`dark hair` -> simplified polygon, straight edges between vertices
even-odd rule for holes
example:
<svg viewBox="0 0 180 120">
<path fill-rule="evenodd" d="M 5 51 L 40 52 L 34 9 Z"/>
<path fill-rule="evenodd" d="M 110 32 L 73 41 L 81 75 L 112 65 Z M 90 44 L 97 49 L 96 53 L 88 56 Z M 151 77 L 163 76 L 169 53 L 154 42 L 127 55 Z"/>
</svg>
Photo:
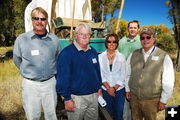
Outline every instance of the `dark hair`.
<svg viewBox="0 0 180 120">
<path fill-rule="evenodd" d="M 129 22 L 128 25 L 128 29 L 131 23 L 137 23 L 139 29 L 140 27 L 140 25 L 138 20 L 133 20 Z"/>
<path fill-rule="evenodd" d="M 117 42 L 116 50 L 119 44 L 118 35 L 114 33 L 111 34 L 108 34 L 105 41 L 105 47 L 108 48 L 107 45 L 107 41 L 108 41 L 110 37 L 114 37 L 116 42 Z"/>
</svg>

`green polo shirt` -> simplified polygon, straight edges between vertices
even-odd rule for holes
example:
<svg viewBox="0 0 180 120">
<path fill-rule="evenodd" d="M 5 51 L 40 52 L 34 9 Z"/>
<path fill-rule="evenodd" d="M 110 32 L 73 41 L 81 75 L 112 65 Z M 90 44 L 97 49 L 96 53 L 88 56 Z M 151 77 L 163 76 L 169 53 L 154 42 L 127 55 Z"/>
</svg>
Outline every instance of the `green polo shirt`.
<svg viewBox="0 0 180 120">
<path fill-rule="evenodd" d="M 119 52 L 121 52 L 126 58 L 127 59 L 130 54 L 135 50 L 141 48 L 142 48 L 142 46 L 140 40 L 140 36 L 138 35 L 133 39 L 135 40 L 130 40 L 128 36 L 126 36 L 121 39 L 120 39 L 119 43 L 119 47 L 118 48 Z"/>
</svg>

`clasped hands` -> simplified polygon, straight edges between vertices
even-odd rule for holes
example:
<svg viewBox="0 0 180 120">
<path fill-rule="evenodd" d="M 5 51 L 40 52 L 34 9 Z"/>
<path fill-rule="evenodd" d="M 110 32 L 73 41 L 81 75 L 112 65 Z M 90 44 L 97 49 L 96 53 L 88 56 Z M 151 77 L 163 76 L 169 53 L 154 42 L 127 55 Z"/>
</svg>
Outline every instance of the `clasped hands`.
<svg viewBox="0 0 180 120">
<path fill-rule="evenodd" d="M 109 87 L 107 90 L 108 94 L 111 96 L 115 97 L 115 93 L 116 89 L 115 91 L 114 87 Z"/>
</svg>

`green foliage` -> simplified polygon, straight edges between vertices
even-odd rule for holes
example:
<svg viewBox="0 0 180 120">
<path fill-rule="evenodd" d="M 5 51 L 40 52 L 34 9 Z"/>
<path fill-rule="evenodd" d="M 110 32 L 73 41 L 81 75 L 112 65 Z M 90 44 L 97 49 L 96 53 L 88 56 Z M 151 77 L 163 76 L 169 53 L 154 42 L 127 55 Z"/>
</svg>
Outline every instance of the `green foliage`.
<svg viewBox="0 0 180 120">
<path fill-rule="evenodd" d="M 1 15 L 0 19 L 1 23 L 0 21 L 0 27 L 1 29 L 0 34 L 1 34 L 3 35 L 5 40 L 4 44 L 7 45 L 9 45 L 9 41 L 13 40 L 12 39 L 11 34 L 12 36 L 13 28 L 12 26 L 9 26 L 13 24 L 13 15 L 14 17 L 12 9 L 13 5 L 13 2 L 8 0 L 9 1 L 1 1 L 0 7 L 0 11 Z M 7 9 L 4 9 L 5 8 Z"/>
<path fill-rule="evenodd" d="M 4 36 L 5 40 L 5 45 L 9 46 L 10 45 L 14 42 L 16 36 L 17 37 L 20 33 L 24 32 L 24 12 L 25 8 L 27 5 L 31 0 L 2 0 L 0 6 L 0 16 L 1 14 L 0 21 L 0 28 L 2 28 L 4 29 L 1 29 L 0 34 Z"/>
<path fill-rule="evenodd" d="M 174 37 L 171 33 L 167 32 L 166 32 L 162 34 L 162 36 L 156 39 L 157 45 L 157 46 L 166 51 L 170 53 L 174 53 L 172 52 L 176 51 L 176 46 L 175 42 Z"/>
<path fill-rule="evenodd" d="M 24 12 L 27 5 L 27 1 L 26 3 L 25 0 L 13 0 L 14 2 L 14 8 L 13 6 L 15 18 L 14 19 L 15 35 L 16 37 L 20 34 L 24 32 Z M 22 7 L 19 7 L 20 6 Z"/>
<path fill-rule="evenodd" d="M 111 14 L 111 18 L 113 16 L 115 12 L 120 6 L 121 0 L 91 0 L 92 12 L 92 16 L 98 20 L 96 21 L 101 21 L 102 13 L 104 11 L 103 17 L 107 14 Z"/>
</svg>

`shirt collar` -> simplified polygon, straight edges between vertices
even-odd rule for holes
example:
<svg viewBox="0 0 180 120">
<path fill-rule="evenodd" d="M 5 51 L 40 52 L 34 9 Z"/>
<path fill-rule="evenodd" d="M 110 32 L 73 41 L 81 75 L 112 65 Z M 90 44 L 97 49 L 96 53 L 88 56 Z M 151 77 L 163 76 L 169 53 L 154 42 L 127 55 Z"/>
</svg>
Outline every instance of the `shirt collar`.
<svg viewBox="0 0 180 120">
<path fill-rule="evenodd" d="M 80 50 L 86 51 L 92 48 L 88 45 L 86 50 L 83 50 L 76 41 L 76 40 L 73 42 L 78 51 L 82 51 Z"/>
<path fill-rule="evenodd" d="M 151 47 L 149 51 L 145 52 L 143 48 L 142 50 L 143 54 L 151 55 L 154 51 L 156 48 L 154 45 L 153 47 Z"/>
<path fill-rule="evenodd" d="M 132 40 L 128 37 L 130 36 L 127 36 L 127 42 L 134 42 L 140 39 L 140 36 L 139 35 L 135 35 L 137 36 Z"/>
<path fill-rule="evenodd" d="M 36 37 L 38 36 L 33 32 L 33 30 L 28 33 L 31 38 Z M 50 35 L 49 34 L 51 33 L 47 32 L 46 36 L 45 36 L 41 38 L 45 38 L 49 37 L 50 39 Z M 38 38 L 39 38 L 40 37 L 38 37 Z"/>
</svg>

